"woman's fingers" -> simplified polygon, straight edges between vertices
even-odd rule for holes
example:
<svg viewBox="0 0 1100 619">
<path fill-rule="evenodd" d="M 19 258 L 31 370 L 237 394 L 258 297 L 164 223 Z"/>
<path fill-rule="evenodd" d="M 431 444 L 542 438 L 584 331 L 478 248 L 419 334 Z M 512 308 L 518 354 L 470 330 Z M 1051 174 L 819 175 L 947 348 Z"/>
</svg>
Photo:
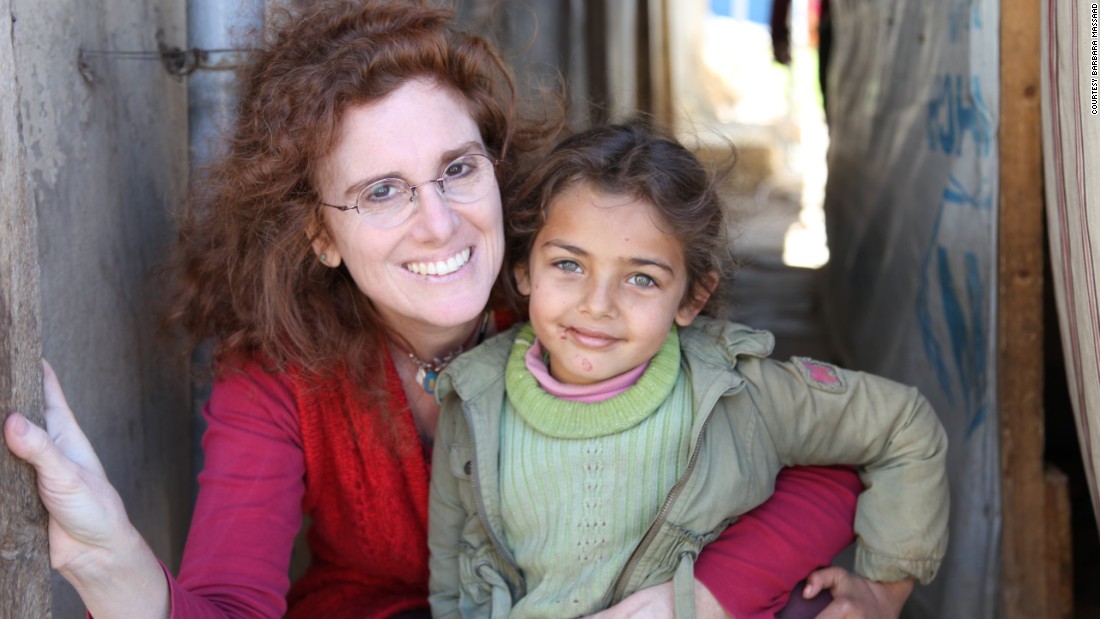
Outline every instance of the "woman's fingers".
<svg viewBox="0 0 1100 619">
<path fill-rule="evenodd" d="M 15 455 L 31 464 L 39 471 L 66 468 L 62 461 L 64 457 L 44 429 L 26 419 L 23 415 L 14 412 L 5 420 L 4 429 L 4 436 L 9 448 Z"/>
<path fill-rule="evenodd" d="M 817 616 L 817 619 L 897 619 L 905 602 L 913 588 L 913 582 L 909 580 L 887 583 L 868 580 L 837 566 L 814 571 L 807 579 L 807 583 L 803 590 L 804 597 L 811 598 L 826 589 L 831 591 L 834 600 Z"/>
<path fill-rule="evenodd" d="M 867 615 L 865 606 L 868 600 L 861 601 L 853 599 L 853 577 L 846 569 L 835 567 L 830 567 L 814 571 L 807 579 L 807 583 L 803 591 L 804 597 L 809 598 L 815 597 L 824 590 L 828 589 L 832 593 L 833 601 L 817 615 L 817 619 L 863 619 L 867 617 L 878 617 L 874 613 Z"/>
<path fill-rule="evenodd" d="M 811 599 L 815 597 L 822 591 L 826 589 L 834 589 L 840 586 L 844 578 L 848 576 L 847 571 L 842 568 L 832 567 L 816 570 L 807 577 L 805 586 L 803 589 L 802 594 L 805 599 Z"/>
<path fill-rule="evenodd" d="M 31 464 L 36 470 L 40 497 L 53 516 L 61 518 L 60 525 L 67 529 L 88 514 L 103 513 L 110 510 L 116 495 L 110 487 L 103 469 L 90 444 L 73 417 L 54 372 L 44 363 L 45 428 L 33 423 L 21 414 L 11 414 L 4 422 L 4 438 L 12 453 Z"/>
<path fill-rule="evenodd" d="M 99 475 L 105 475 L 103 468 L 91 445 L 76 421 L 63 392 L 56 374 L 48 363 L 43 359 L 43 382 L 45 406 L 44 415 L 47 431 L 51 440 L 66 457 L 85 469 Z"/>
<path fill-rule="evenodd" d="M 43 362 L 43 381 L 45 408 L 43 413 L 45 428 L 36 425 L 20 414 L 12 414 L 6 420 L 4 426 L 4 436 L 10 450 L 17 456 L 34 466 L 40 475 L 51 477 L 73 473 L 74 465 L 99 475 L 104 475 L 102 467 L 89 442 L 77 423 L 68 405 L 55 373 L 47 363 Z"/>
</svg>

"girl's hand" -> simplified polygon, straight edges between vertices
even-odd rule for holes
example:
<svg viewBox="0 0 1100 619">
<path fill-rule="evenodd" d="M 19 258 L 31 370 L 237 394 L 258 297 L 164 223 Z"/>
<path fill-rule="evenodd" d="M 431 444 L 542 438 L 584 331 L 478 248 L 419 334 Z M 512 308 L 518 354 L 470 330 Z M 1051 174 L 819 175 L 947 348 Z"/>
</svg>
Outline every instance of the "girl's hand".
<svg viewBox="0 0 1100 619">
<path fill-rule="evenodd" d="M 111 485 L 97 456 L 74 418 L 52 368 L 44 362 L 45 430 L 18 414 L 12 414 L 4 422 L 4 439 L 12 453 L 31 464 L 36 469 L 39 494 L 49 514 L 48 532 L 51 564 L 75 587 L 90 611 L 97 616 L 126 617 L 131 616 L 168 617 L 167 583 L 160 564 L 127 517 L 121 498 Z"/>
<path fill-rule="evenodd" d="M 670 581 L 638 591 L 622 600 L 619 604 L 588 617 L 588 619 L 666 619 L 674 616 L 674 584 Z M 695 581 L 695 592 L 696 617 L 702 619 L 723 619 L 729 617 L 718 603 L 716 599 L 704 585 Z"/>
<path fill-rule="evenodd" d="M 804 598 L 811 599 L 823 590 L 830 589 L 834 600 L 818 615 L 816 619 L 897 619 L 914 586 L 912 579 L 889 583 L 867 580 L 838 567 L 830 567 L 813 572 L 807 579 L 807 583 L 802 592 Z"/>
</svg>

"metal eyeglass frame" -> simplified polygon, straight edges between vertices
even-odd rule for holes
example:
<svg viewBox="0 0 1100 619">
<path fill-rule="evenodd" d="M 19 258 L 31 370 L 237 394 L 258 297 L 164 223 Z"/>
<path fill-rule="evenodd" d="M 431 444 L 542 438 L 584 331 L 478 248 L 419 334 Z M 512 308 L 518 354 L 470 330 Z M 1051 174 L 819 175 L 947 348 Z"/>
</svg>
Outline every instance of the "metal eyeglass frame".
<svg viewBox="0 0 1100 619">
<path fill-rule="evenodd" d="M 447 178 L 445 172 L 454 163 L 469 157 L 482 157 L 489 161 L 493 170 L 503 162 L 483 153 L 468 153 L 457 157 L 443 166 L 439 178 L 429 179 L 415 185 L 410 184 L 402 178 L 388 177 L 373 181 L 363 188 L 356 196 L 355 204 L 349 205 L 337 205 L 321 202 L 323 206 L 333 208 L 343 212 L 355 210 L 357 214 L 366 217 L 368 221 L 372 213 L 366 210 L 362 210 L 358 207 L 363 195 L 367 193 L 369 189 L 381 183 L 390 182 L 397 182 L 403 184 L 410 193 L 409 202 L 417 206 L 419 205 L 417 190 L 422 187 L 434 183 L 438 186 L 439 195 L 445 200 L 452 203 L 452 199 L 448 197 L 445 185 Z M 413 208 L 406 216 L 398 221 L 381 226 L 383 228 L 394 227 L 408 220 L 417 209 Z M 472 202 L 485 196 L 480 196 L 468 200 Z"/>
</svg>

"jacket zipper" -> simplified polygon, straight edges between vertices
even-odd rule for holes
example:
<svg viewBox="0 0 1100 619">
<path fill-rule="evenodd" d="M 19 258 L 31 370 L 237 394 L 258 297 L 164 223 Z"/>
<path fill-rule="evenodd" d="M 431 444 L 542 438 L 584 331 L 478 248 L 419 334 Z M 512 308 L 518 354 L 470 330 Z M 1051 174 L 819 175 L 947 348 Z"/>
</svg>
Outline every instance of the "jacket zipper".
<svg viewBox="0 0 1100 619">
<path fill-rule="evenodd" d="M 467 406 L 463 403 L 463 414 L 470 434 L 473 454 L 471 459 L 472 463 L 471 478 L 474 497 L 477 506 L 478 516 L 491 541 L 498 552 L 505 560 L 516 576 L 515 581 L 519 582 L 520 569 L 512 556 L 489 523 L 481 490 L 477 449 L 478 442 L 475 440 L 474 429 L 470 416 L 470 412 Z"/>
<path fill-rule="evenodd" d="M 694 470 L 705 431 L 713 415 L 713 407 L 702 425 L 694 446 L 685 472 L 669 492 L 655 519 L 630 557 L 619 576 L 612 590 L 613 596 L 612 601 L 622 601 L 627 582 L 667 517 L 668 513 L 683 489 Z"/>
</svg>

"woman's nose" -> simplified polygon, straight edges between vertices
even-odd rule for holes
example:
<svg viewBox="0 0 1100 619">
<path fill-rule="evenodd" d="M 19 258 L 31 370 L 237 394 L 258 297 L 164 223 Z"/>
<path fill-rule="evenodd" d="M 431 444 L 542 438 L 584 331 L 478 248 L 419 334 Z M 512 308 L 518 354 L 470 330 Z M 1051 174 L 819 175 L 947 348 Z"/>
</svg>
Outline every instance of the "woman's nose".
<svg viewBox="0 0 1100 619">
<path fill-rule="evenodd" d="M 450 205 L 437 182 L 429 182 L 416 189 L 414 198 L 417 202 L 417 209 L 413 215 L 416 219 L 415 227 L 421 236 L 421 240 L 448 240 L 458 226 L 459 215 Z"/>
</svg>

